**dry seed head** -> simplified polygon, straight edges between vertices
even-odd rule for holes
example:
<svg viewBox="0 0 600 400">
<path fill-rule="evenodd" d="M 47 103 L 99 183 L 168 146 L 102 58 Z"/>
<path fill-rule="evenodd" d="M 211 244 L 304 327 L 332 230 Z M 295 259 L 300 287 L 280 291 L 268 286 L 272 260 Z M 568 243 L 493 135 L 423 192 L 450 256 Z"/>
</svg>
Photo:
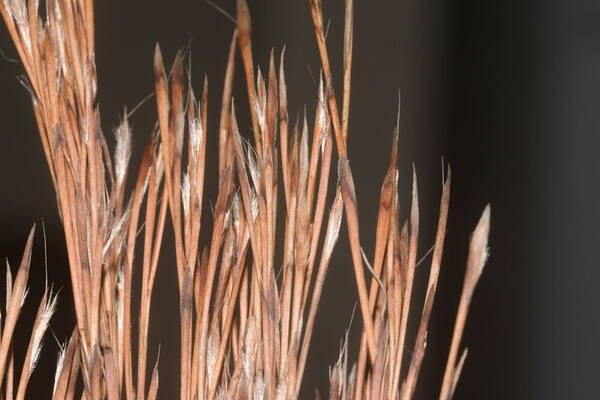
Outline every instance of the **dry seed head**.
<svg viewBox="0 0 600 400">
<path fill-rule="evenodd" d="M 28 368 L 28 373 L 30 376 L 35 368 L 41 349 L 43 346 L 43 337 L 48 327 L 51 318 L 55 310 L 58 296 L 58 293 L 54 294 L 50 288 L 50 292 L 41 312 L 39 320 L 36 323 L 33 334 L 33 341 L 32 354 Z"/>
<path fill-rule="evenodd" d="M 256 155 L 252 146 L 248 145 L 247 148 L 247 160 L 248 166 L 254 187 L 258 189 L 259 185 L 260 171 L 257 166 L 257 162 Z"/>
<path fill-rule="evenodd" d="M 491 208 L 489 203 L 485 208 L 475 229 L 472 235 L 469 250 L 469 256 L 467 268 L 467 284 L 473 288 L 481 275 L 489 254 L 488 244 L 488 240 L 490 225 Z"/>
<path fill-rule="evenodd" d="M 237 190 L 233 195 L 231 206 L 231 210 L 233 223 L 233 226 L 237 233 L 238 231 L 239 233 L 240 215 L 240 200 L 239 193 Z"/>
<path fill-rule="evenodd" d="M 197 160 L 201 140 L 204 134 L 202 125 L 198 118 L 193 118 L 189 123 L 190 138 L 192 151 L 192 158 L 194 161 Z"/>
<path fill-rule="evenodd" d="M 53 396 L 56 392 L 57 385 L 61 375 L 63 369 L 65 356 L 66 354 L 66 349 L 67 345 L 66 343 L 62 345 L 59 345 L 60 349 L 58 354 L 57 361 L 55 369 L 54 381 L 53 390 Z"/>
<path fill-rule="evenodd" d="M 123 227 L 129 218 L 130 214 L 129 208 L 122 216 L 115 226 L 114 225 L 111 231 L 107 240 L 106 241 L 102 251 L 103 259 L 107 252 L 110 248 L 115 238 L 123 232 Z"/>
<path fill-rule="evenodd" d="M 65 50 L 65 38 L 62 21 L 62 15 L 60 7 L 60 2 L 54 2 L 54 7 L 51 12 L 53 12 L 58 23 L 54 24 L 57 37 L 53 37 L 55 46 L 58 50 L 57 55 L 62 74 L 58 70 L 57 73 L 57 87 L 60 87 L 60 76 L 67 73 L 68 70 L 66 61 Z"/>
<path fill-rule="evenodd" d="M 117 129 L 115 130 L 116 146 L 114 160 L 115 158 L 115 172 L 117 184 L 119 185 L 123 183 L 126 173 L 131 154 L 131 136 L 132 136 L 127 117 L 126 111 L 124 114 L 123 120 Z"/>
<path fill-rule="evenodd" d="M 264 78 L 262 73 L 260 67 L 258 67 L 257 78 L 256 82 L 257 90 L 257 95 L 255 99 L 255 110 L 257 115 L 257 119 L 260 129 L 261 133 L 265 133 L 266 107 L 267 102 L 266 97 L 266 87 Z"/>
<path fill-rule="evenodd" d="M 183 178 L 183 181 L 181 187 L 181 193 L 184 212 L 184 217 L 187 218 L 190 206 L 190 190 L 189 173 L 186 173 Z"/>
<path fill-rule="evenodd" d="M 340 229 L 343 212 L 343 202 L 341 194 L 341 190 L 338 188 L 334 202 L 331 209 L 325 238 L 323 246 L 323 253 L 328 258 L 330 257 L 334 247 L 339 235 L 339 229 Z"/>
<path fill-rule="evenodd" d="M 244 141 L 246 149 L 239 146 L 242 142 L 232 108 L 231 115 L 227 115 L 229 109 L 223 110 L 226 119 L 231 116 L 234 134 L 235 154 L 224 154 L 226 160 L 232 156 L 240 174 L 237 184 L 243 184 L 244 205 L 247 206 L 240 212 L 240 199 L 237 189 L 228 186 L 234 194 L 230 204 L 226 205 L 224 200 L 218 207 L 221 222 L 218 232 L 222 234 L 214 242 L 219 245 L 213 256 L 211 251 L 211 266 L 220 262 L 222 266 L 223 260 L 236 259 L 239 250 L 237 246 L 247 246 L 249 235 L 252 241 L 249 252 L 276 252 L 277 243 L 270 242 L 280 240 L 275 231 L 278 207 L 270 207 L 276 202 L 278 193 L 268 191 L 277 187 L 277 153 L 283 149 L 274 147 L 274 136 L 279 122 L 281 127 L 281 141 L 285 139 L 286 146 L 281 159 L 286 195 L 293 199 L 284 205 L 294 209 L 295 219 L 291 229 L 293 252 L 303 255 L 290 263 L 293 266 L 295 260 L 297 264 L 305 265 L 308 254 L 321 254 L 321 263 L 325 271 L 339 233 L 344 206 L 348 215 L 348 230 L 349 230 L 357 283 L 360 277 L 361 306 L 364 314 L 365 334 L 368 340 L 370 360 L 367 363 L 366 372 L 354 366 L 347 376 L 347 349 L 345 347 L 335 367 L 330 373 L 338 396 L 342 393 L 345 400 L 357 384 L 353 381 L 364 379 L 373 382 L 373 359 L 382 361 L 383 357 L 388 357 L 388 341 L 396 340 L 389 331 L 391 324 L 385 320 L 378 326 L 371 303 L 379 304 L 383 295 L 387 303 L 387 294 L 397 295 L 380 281 L 378 282 L 383 288 L 375 298 L 367 297 L 363 283 L 363 266 L 358 252 L 362 250 L 359 235 L 358 216 L 352 174 L 346 156 L 347 121 L 348 121 L 351 56 L 352 57 L 352 0 L 346 0 L 346 28 L 344 37 L 344 98 L 342 103 L 342 120 L 337 109 L 335 94 L 333 93 L 333 83 L 325 43 L 321 0 L 310 0 L 324 74 L 320 74 L 316 120 L 320 128 L 312 139 L 315 151 L 319 145 L 323 158 L 330 157 L 332 136 L 329 136 L 332 127 L 340 154 L 340 171 L 344 173 L 341 180 L 344 190 L 344 199 L 340 193 L 339 187 L 330 210 L 325 236 L 319 249 L 317 244 L 321 242 L 321 219 L 329 198 L 328 190 L 321 192 L 320 185 L 327 187 L 330 160 L 319 164 L 319 154 L 309 152 L 306 110 L 300 134 L 295 128 L 291 146 L 288 149 L 288 132 L 286 88 L 283 69 L 283 51 L 281 56 L 278 93 L 273 63 L 269 71 L 268 89 L 262 72 L 258 68 L 257 78 L 255 78 L 251 54 L 251 21 L 246 0 L 238 0 L 237 26 L 239 31 L 239 42 L 246 71 L 250 111 L 257 151 Z M 119 248 L 117 253 L 120 253 L 124 246 L 134 246 L 127 239 L 127 232 L 136 232 L 137 226 L 137 214 L 144 200 L 144 194 L 149 186 L 157 198 L 162 196 L 157 194 L 164 171 L 167 180 L 162 193 L 167 195 L 162 200 L 163 219 L 168 205 L 173 219 L 180 219 L 180 208 L 182 205 L 186 228 L 200 228 L 188 219 L 191 211 L 191 204 L 203 193 L 201 185 L 198 187 L 200 168 L 204 172 L 204 160 L 199 160 L 205 143 L 206 97 L 200 103 L 200 110 L 190 92 L 190 108 L 187 113 L 184 112 L 185 86 L 181 54 L 177 56 L 171 79 L 168 81 L 158 47 L 155 56 L 159 127 L 165 149 L 156 144 L 154 157 L 149 164 L 144 164 L 155 175 L 156 182 L 149 184 L 151 173 L 146 174 L 141 194 L 137 186 L 134 198 L 140 200 L 136 204 L 113 204 L 111 185 L 101 180 L 104 179 L 103 174 L 110 173 L 111 157 L 101 154 L 106 144 L 99 128 L 99 113 L 92 110 L 96 90 L 96 68 L 94 66 L 92 37 L 93 37 L 93 13 L 90 7 L 94 0 L 54 1 L 49 3 L 45 13 L 50 13 L 50 18 L 46 18 L 46 26 L 34 33 L 28 25 L 32 17 L 37 18 L 38 0 L 0 0 L 16 23 L 18 47 L 25 48 L 24 61 L 29 74 L 42 69 L 40 76 L 29 76 L 34 89 L 42 91 L 45 84 L 53 84 L 56 78 L 60 104 L 56 111 L 51 104 L 45 104 L 45 96 L 36 98 L 32 88 L 27 88 L 32 95 L 37 117 L 50 115 L 51 123 L 57 125 L 50 136 L 50 144 L 44 144 L 51 157 L 60 154 L 60 163 L 72 163 L 70 167 L 75 169 L 80 161 L 83 165 L 87 160 L 77 160 L 78 154 L 73 154 L 72 148 L 78 148 L 82 140 L 87 156 L 94 160 L 90 169 L 98 168 L 97 174 L 90 174 L 93 178 L 100 176 L 101 182 L 78 182 L 85 188 L 83 201 L 70 205 L 71 199 L 59 194 L 59 199 L 68 205 L 62 207 L 66 230 L 77 231 L 71 244 L 76 250 L 80 244 L 83 252 L 88 252 L 87 256 L 77 254 L 78 259 L 71 266 L 75 268 L 96 260 L 97 246 L 102 246 L 102 257 L 112 248 Z M 198 283 L 198 297 L 203 297 L 205 308 L 215 310 L 208 303 L 214 299 L 209 285 L 217 284 L 218 291 L 226 292 L 228 304 L 224 309 L 237 310 L 236 306 L 245 307 L 244 323 L 239 323 L 237 313 L 230 322 L 234 331 L 228 339 L 219 337 L 226 326 L 219 310 L 204 316 L 199 310 L 186 322 L 194 321 L 194 318 L 217 328 L 206 338 L 206 332 L 209 328 L 204 329 L 200 345 L 207 352 L 206 358 L 200 357 L 194 367 L 204 369 L 191 379 L 202 379 L 201 382 L 194 382 L 202 391 L 208 387 L 212 392 L 211 398 L 226 398 L 225 390 L 230 383 L 232 361 L 235 361 L 238 373 L 243 373 L 242 384 L 234 383 L 239 388 L 246 387 L 246 390 L 242 390 L 244 397 L 253 395 L 253 399 L 295 397 L 302 377 L 293 377 L 292 366 L 284 359 L 288 350 L 284 344 L 297 353 L 301 337 L 307 337 L 307 332 L 303 332 L 305 304 L 313 304 L 315 289 L 309 289 L 312 282 L 310 273 L 305 277 L 294 278 L 293 283 L 286 286 L 275 277 L 276 270 L 263 271 L 251 262 L 236 264 L 235 272 L 229 275 L 241 277 L 244 292 L 237 299 L 245 296 L 244 302 L 252 303 L 253 297 L 267 303 L 267 312 L 253 310 L 253 305 L 243 304 L 241 300 L 237 300 L 234 286 L 239 283 L 221 280 L 227 274 L 218 275 L 214 283 L 211 275 L 197 275 L 197 281 L 190 279 L 189 270 L 186 269 L 184 279 L 187 284 L 200 282 L 210 288 L 203 295 Z M 82 304 L 84 318 L 78 321 L 81 325 L 81 332 L 87 332 L 86 317 L 95 318 L 101 313 L 100 329 L 104 328 L 108 320 L 117 319 L 117 338 L 109 337 L 117 342 L 117 351 L 127 350 L 131 359 L 131 323 L 137 316 L 132 313 L 129 305 L 132 281 L 130 276 L 124 276 L 124 267 L 118 264 L 116 281 L 109 281 L 116 286 L 107 291 L 108 295 L 101 291 L 101 300 L 94 299 L 94 292 L 91 301 L 87 297 L 90 283 L 97 284 L 97 281 L 83 281 L 83 292 L 75 293 L 75 300 Z M 115 165 L 115 185 L 121 185 L 125 181 L 131 152 L 131 133 L 126 118 L 115 132 L 117 137 L 113 164 Z M 104 392 L 104 387 L 108 388 L 108 396 L 111 397 L 111 386 L 108 380 L 112 370 L 105 356 L 104 359 L 99 355 L 97 343 L 91 343 L 94 347 L 94 357 L 89 357 L 86 353 L 83 370 L 86 371 L 83 375 L 91 375 L 93 382 L 84 382 L 94 391 L 94 386 Z M 473 261 L 467 269 L 470 276 L 479 278 L 487 254 L 487 230 L 489 230 L 489 210 L 486 209 L 488 222 L 480 229 L 481 221 L 474 233 L 471 252 Z M 46 330 L 50 316 L 55 306 L 55 297 L 42 304 L 39 323 L 34 331 L 36 335 L 32 339 L 35 343 L 34 357 L 31 358 L 32 368 L 41 347 L 42 332 Z M 285 291 L 298 285 L 301 289 L 304 284 L 307 289 L 300 295 L 306 297 L 297 302 L 298 309 L 292 310 L 297 315 L 287 315 L 286 327 L 288 337 L 282 338 L 282 322 L 287 311 L 284 304 L 278 303 L 287 297 Z M 128 355 L 118 354 L 119 365 L 118 366 L 123 382 L 120 382 L 128 393 L 122 395 L 132 399 L 134 390 L 131 376 L 131 360 L 122 365 Z M 186 117 L 189 131 L 189 164 L 181 182 L 181 164 L 179 164 L 184 140 L 184 126 Z M 162 240 L 162 226 L 154 232 L 151 231 L 154 222 L 147 218 L 146 222 L 147 241 L 159 248 Z M 323 203 L 312 204 L 314 183 L 312 172 L 325 171 L 321 176 L 328 176 L 319 181 L 319 196 Z M 193 385 L 189 382 L 190 371 L 182 370 L 182 383 L 187 372 L 186 382 L 182 384 L 185 389 L 181 396 L 188 398 L 203 396 L 190 392 Z M 418 216 L 416 193 L 414 192 L 410 231 L 417 233 Z M 155 366 L 149 391 L 148 400 L 155 399 L 158 388 L 158 374 Z M 94 301 L 101 303 L 101 308 L 115 301 L 114 315 L 101 314 L 105 309 L 91 309 Z M 64 368 L 70 371 L 70 367 L 65 366 L 65 348 L 61 348 L 57 362 L 57 377 Z M 187 251 L 183 258 L 199 243 L 187 243 L 187 232 L 182 240 L 176 239 L 176 244 Z M 280 351 L 282 366 L 273 366 L 274 371 L 268 371 L 273 351 Z M 158 251 L 152 249 L 143 255 L 155 269 L 159 255 Z M 253 254 L 244 258 L 262 261 L 265 256 L 265 270 L 269 267 L 267 262 L 274 254 Z M 24 301 L 25 282 L 15 286 L 14 304 L 20 297 Z M 57 186 L 72 183 L 68 178 L 55 178 L 57 164 L 60 168 L 62 164 L 54 163 L 53 177 Z M 267 293 L 255 293 L 250 279 L 259 278 L 262 290 L 267 290 Z M 33 59 L 37 54 L 31 47 L 35 45 L 36 34 L 39 42 L 48 45 L 34 50 L 40 50 L 40 60 Z M 118 221 L 111 214 L 116 207 L 127 210 Z M 386 272 L 382 272 L 380 277 L 387 283 L 397 281 L 394 276 L 385 276 Z M 418 343 L 418 353 L 426 345 L 426 324 L 423 338 Z M 185 350 L 182 345 L 183 360 L 195 349 L 195 344 Z M 65 120 L 73 119 L 76 133 L 72 134 Z M 224 358 L 217 360 L 222 342 L 225 350 Z M 218 380 L 221 372 L 215 365 L 218 362 L 223 362 L 222 380 Z M 134 248 L 127 249 L 128 260 L 134 256 Z M 156 204 L 146 204 L 146 211 L 153 211 Z M 231 94 L 224 95 L 224 105 L 231 100 Z M 105 271 L 101 269 L 99 281 L 102 285 Z M 205 268 L 209 253 L 205 253 L 202 264 Z M 379 275 L 379 263 L 375 263 L 377 273 L 371 271 L 373 276 Z M 249 278 L 238 271 L 252 271 Z M 373 326 L 381 327 L 382 331 L 377 335 Z M 120 397 L 114 392 L 116 385 L 112 385 L 112 397 Z M 230 149 L 219 150 L 219 158 Z M 90 343 L 84 343 L 83 349 L 88 352 Z M 402 239 L 408 253 L 408 239 Z M 110 262 L 119 263 L 122 254 Z M 144 384 L 138 384 L 142 398 Z M 104 332 L 103 341 L 113 334 Z M 234 185 L 235 179 L 227 180 L 227 185 Z M 279 104 L 279 120 L 274 118 Z M 273 340 L 263 337 L 275 333 Z M 391 224 L 399 222 L 394 219 L 399 215 L 393 215 Z M 361 390 L 357 396 L 362 398 L 366 394 Z M 250 174 L 252 183 L 248 185 L 247 174 Z M 69 213 L 69 206 L 75 207 L 75 212 Z M 136 220 L 129 222 L 132 214 L 136 216 Z M 296 382 L 287 382 L 286 378 L 296 379 Z M 316 248 L 309 248 L 309 243 L 315 243 Z M 77 36 L 84 34 L 87 42 Z M 396 169 L 394 177 L 397 183 L 398 173 Z M 139 375 L 147 371 L 140 367 Z M 92 397 L 102 397 L 103 393 L 97 395 L 98 391 Z M 67 106 L 73 102 L 74 111 Z M 267 155 L 274 155 L 275 159 L 266 158 Z M 366 259 L 366 267 L 373 270 Z M 88 278 L 72 277 L 80 281 Z M 241 357 L 241 365 L 234 357 Z M 233 343 L 240 347 L 232 350 Z M 42 76 L 44 72 L 55 76 Z M 483 245 L 479 239 L 485 235 Z M 409 307 L 402 311 L 408 315 Z M 312 334 L 312 328 L 308 331 L 308 338 Z M 296 298 L 291 299 L 296 308 Z M 225 134 L 231 126 L 225 126 Z M 478 233 L 485 227 L 486 233 Z M 461 369 L 464 357 L 459 362 Z M 414 190 L 416 192 L 416 180 L 414 181 Z M 312 321 L 307 317 L 309 327 Z M 76 243 L 81 238 L 84 243 Z M 394 268 L 392 273 L 402 268 Z M 108 273 L 115 274 L 111 268 Z M 178 233 L 183 229 L 175 228 Z M 322 215 L 313 219 L 313 215 Z M 225 216 L 220 213 L 225 209 Z M 393 243 L 392 251 L 397 246 Z M 166 167 L 163 167 L 163 156 Z M 244 151 L 248 152 L 244 159 Z M 432 287 L 435 293 L 435 283 Z M 62 136 L 63 131 L 67 137 Z"/>
<path fill-rule="evenodd" d="M 25 0 L 9 0 L 9 3 L 5 0 L 4 4 L 7 8 L 14 19 L 21 33 L 21 37 L 24 41 L 26 45 L 28 52 L 31 53 L 31 44 L 28 29 L 28 14 Z"/>
</svg>

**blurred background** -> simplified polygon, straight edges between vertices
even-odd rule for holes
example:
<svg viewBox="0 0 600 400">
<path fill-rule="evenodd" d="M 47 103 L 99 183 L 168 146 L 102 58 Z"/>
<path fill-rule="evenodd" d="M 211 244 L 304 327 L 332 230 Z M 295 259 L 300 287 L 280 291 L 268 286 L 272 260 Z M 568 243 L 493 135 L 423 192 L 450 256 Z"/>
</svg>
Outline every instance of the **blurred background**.
<svg viewBox="0 0 600 400">
<path fill-rule="evenodd" d="M 439 390 L 465 266 L 469 235 L 486 203 L 492 203 L 491 255 L 475 295 L 463 341 L 470 351 L 456 395 L 456 399 L 594 399 L 599 393 L 600 266 L 594 251 L 599 242 L 600 172 L 598 160 L 600 117 L 600 1 L 510 0 L 500 2 L 423 0 L 357 1 L 355 5 L 354 62 L 349 144 L 349 156 L 355 176 L 363 242 L 367 254 L 372 254 L 379 189 L 388 163 L 400 89 L 402 97 L 400 136 L 402 204 L 406 212 L 412 162 L 418 173 L 422 212 L 420 254 L 424 254 L 433 243 L 444 162 L 451 165 L 453 178 L 449 223 L 440 281 L 417 398 L 435 398 Z M 208 74 L 211 91 L 209 148 L 216 146 L 216 123 L 228 47 L 234 24 L 214 7 L 202 1 L 168 0 L 105 0 L 96 2 L 98 94 L 105 133 L 110 137 L 126 105 L 130 109 L 153 90 L 152 56 L 155 43 L 160 42 L 166 60 L 171 60 L 179 47 L 190 46 L 194 87 Z M 45 225 L 49 280 L 63 290 L 51 329 L 62 342 L 74 329 L 65 249 L 53 191 L 26 90 L 16 80 L 23 71 L 3 24 L 0 31 L 0 255 L 17 264 L 32 223 Z M 266 68 L 271 48 L 277 55 L 286 44 L 286 68 L 291 117 L 307 104 L 311 121 L 320 66 L 307 1 L 248 0 L 252 15 L 255 63 Z M 313 398 L 314 387 L 327 394 L 329 365 L 335 362 L 343 335 L 350 322 L 357 295 L 345 238 L 338 244 L 320 308 L 315 337 L 301 398 Z M 161 398 L 171 398 L 178 385 L 178 320 L 175 269 L 167 247 L 159 271 L 151 332 L 153 353 L 161 342 Z M 340 84 L 343 25 L 343 0 L 326 0 L 324 9 L 329 25 L 328 43 L 336 82 Z M 32 398 L 49 398 L 58 345 L 49 335 L 29 393 Z M 27 309 L 34 310 L 45 280 L 43 236 L 38 234 Z M 155 107 L 152 99 L 136 112 L 131 121 L 138 150 L 155 124 Z M 208 168 L 207 196 L 214 199 L 217 175 Z M 222 9 L 235 15 L 235 0 L 217 0 Z M 356 350 L 357 319 L 350 328 L 351 347 Z M 240 100 L 245 82 L 238 73 L 235 88 Z M 422 288 L 428 269 L 418 269 L 418 288 Z M 19 323 L 25 329 L 32 322 L 26 311 Z M 241 130 L 250 132 L 250 121 L 242 115 Z M 415 307 L 420 308 L 424 291 L 416 291 Z M 27 345 L 17 336 L 17 348 Z"/>
</svg>

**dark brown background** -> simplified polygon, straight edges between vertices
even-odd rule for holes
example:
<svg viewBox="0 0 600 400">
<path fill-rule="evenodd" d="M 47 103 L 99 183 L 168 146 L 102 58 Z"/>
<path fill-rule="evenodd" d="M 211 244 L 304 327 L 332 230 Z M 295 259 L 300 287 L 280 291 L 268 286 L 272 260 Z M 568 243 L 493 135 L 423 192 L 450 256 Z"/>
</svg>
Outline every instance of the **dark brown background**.
<svg viewBox="0 0 600 400">
<path fill-rule="evenodd" d="M 437 395 L 461 284 L 469 234 L 486 202 L 492 202 L 491 257 L 477 290 L 464 339 L 470 350 L 456 399 L 589 399 L 600 391 L 598 375 L 599 277 L 597 257 L 599 216 L 598 119 L 600 76 L 600 3 L 592 1 L 479 1 L 403 0 L 399 1 L 357 1 L 349 152 L 355 176 L 365 250 L 371 254 L 377 198 L 388 158 L 397 101 L 397 89 L 402 90 L 401 145 L 401 184 L 407 197 L 409 165 L 414 162 L 420 178 L 422 216 L 421 254 L 431 246 L 441 184 L 442 155 L 453 167 L 452 203 L 441 280 L 428 341 L 428 351 L 416 397 L 429 400 Z M 100 106 L 107 135 L 115 127 L 124 106 L 132 107 L 153 89 L 152 60 L 154 42 L 159 41 L 168 61 L 182 45 L 191 44 L 195 88 L 205 72 L 210 78 L 213 133 L 208 147 L 216 145 L 214 126 L 227 49 L 233 24 L 203 1 L 163 0 L 106 0 L 97 2 L 97 56 Z M 16 81 L 22 67 L 2 58 L 0 68 L 0 254 L 17 263 L 31 223 L 46 221 L 50 281 L 64 289 L 52 328 L 61 341 L 70 333 L 73 323 L 64 246 L 53 193 L 26 92 Z M 287 45 L 287 69 L 291 114 L 314 102 L 315 85 L 310 73 L 317 76 L 319 65 L 306 1 L 250 1 L 256 64 L 266 66 L 269 49 Z M 356 295 L 346 243 L 343 239 L 338 246 L 322 304 L 302 398 L 311 398 L 313 386 L 326 393 L 328 366 L 335 361 L 340 341 L 349 322 Z M 160 267 L 154 306 L 153 349 L 162 342 L 160 399 L 173 398 L 177 385 L 178 319 L 174 268 L 167 249 Z M 49 336 L 28 397 L 49 398 L 57 347 Z M 338 79 L 341 74 L 342 0 L 325 1 L 326 18 L 332 19 L 328 41 Z M 32 311 L 44 282 L 42 237 L 38 235 L 27 308 Z M 131 119 L 137 144 L 141 144 L 155 121 L 153 101 L 148 103 Z M 0 48 L 8 59 L 17 57 L 3 25 L 0 29 Z M 234 0 L 219 1 L 219 5 L 234 14 Z M 208 195 L 215 194 L 215 174 L 209 174 Z M 24 329 L 31 321 L 24 316 L 18 325 Z M 350 334 L 356 346 L 356 321 Z M 425 269 L 419 269 L 420 283 L 425 276 Z M 17 336 L 17 347 L 26 345 Z M 241 126 L 249 131 L 248 119 Z"/>
</svg>

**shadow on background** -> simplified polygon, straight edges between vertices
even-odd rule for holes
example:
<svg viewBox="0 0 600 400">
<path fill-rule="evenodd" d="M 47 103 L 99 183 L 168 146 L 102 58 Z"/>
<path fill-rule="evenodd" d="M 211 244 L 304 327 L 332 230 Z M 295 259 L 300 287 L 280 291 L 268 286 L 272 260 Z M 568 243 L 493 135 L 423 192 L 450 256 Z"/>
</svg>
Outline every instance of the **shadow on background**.
<svg viewBox="0 0 600 400">
<path fill-rule="evenodd" d="M 419 178 L 422 215 L 421 255 L 432 245 L 441 185 L 442 158 L 451 165 L 453 174 L 451 206 L 443 266 L 417 398 L 434 398 L 438 392 L 462 281 L 469 235 L 487 201 L 492 203 L 491 257 L 475 295 L 463 342 L 471 349 L 455 398 L 474 399 L 589 398 L 600 391 L 597 369 L 598 349 L 598 264 L 592 253 L 598 241 L 599 170 L 597 161 L 600 52 L 600 5 L 590 1 L 509 1 L 493 3 L 472 1 L 403 0 L 398 2 L 357 2 L 349 154 L 355 176 L 364 249 L 371 255 L 379 190 L 386 168 L 397 105 L 397 89 L 402 91 L 401 133 L 402 205 L 407 211 L 410 167 L 414 161 Z M 110 0 L 96 2 L 99 101 L 107 136 L 116 125 L 124 106 L 133 107 L 153 89 L 152 59 L 154 43 L 160 41 L 165 60 L 171 60 L 179 47 L 189 44 L 192 50 L 193 82 L 197 89 L 207 73 L 211 92 L 209 149 L 216 147 L 215 127 L 228 45 L 234 25 L 206 3 L 177 0 Z M 4 189 L 0 198 L 0 255 L 7 256 L 13 265 L 18 262 L 30 224 L 44 220 L 47 232 L 49 282 L 63 287 L 60 303 L 51 328 L 61 341 L 71 333 L 73 323 L 66 255 L 53 192 L 26 91 L 15 80 L 23 68 L 5 59 L 0 60 L 0 180 Z M 308 8 L 304 1 L 250 1 L 256 64 L 265 67 L 272 46 L 277 55 L 285 43 L 290 116 L 307 106 L 312 115 L 319 65 Z M 334 362 L 356 300 L 347 242 L 341 240 L 335 253 L 321 305 L 301 399 L 312 397 L 313 387 L 327 393 L 328 366 Z M 178 387 L 178 328 L 176 283 L 172 252 L 167 244 L 160 264 L 154 302 L 150 357 L 154 357 L 158 344 L 162 344 L 160 398 L 170 398 Z M 31 398 L 49 398 L 57 349 L 55 341 L 49 337 L 29 391 Z M 339 83 L 343 26 L 342 0 L 325 2 L 325 15 L 331 19 L 328 43 Z M 39 233 L 30 280 L 32 288 L 20 327 L 31 326 L 28 310 L 34 310 L 44 283 L 44 244 Z M 138 151 L 155 123 L 154 102 L 149 100 L 131 119 Z M 4 26 L 0 30 L 0 47 L 8 58 L 17 58 Z M 216 174 L 207 169 L 207 197 L 215 199 Z M 242 76 L 235 77 L 237 98 L 245 100 Z M 234 0 L 219 1 L 223 8 L 234 14 Z M 427 268 L 420 268 L 418 285 L 423 286 Z M 242 130 L 249 132 L 249 119 L 242 114 Z M 357 321 L 350 331 L 356 348 Z M 22 337 L 17 336 L 16 348 L 25 348 Z M 216 165 L 216 158 L 209 153 L 209 165 Z M 414 306 L 420 307 L 420 291 Z"/>
</svg>

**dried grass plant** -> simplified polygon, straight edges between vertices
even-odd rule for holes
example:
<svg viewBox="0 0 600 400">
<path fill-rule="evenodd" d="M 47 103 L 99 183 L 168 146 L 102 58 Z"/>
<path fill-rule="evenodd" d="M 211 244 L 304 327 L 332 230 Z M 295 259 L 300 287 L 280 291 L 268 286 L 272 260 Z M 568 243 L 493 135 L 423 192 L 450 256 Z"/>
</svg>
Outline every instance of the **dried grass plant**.
<svg viewBox="0 0 600 400">
<path fill-rule="evenodd" d="M 315 318 L 342 219 L 346 220 L 362 325 L 360 352 L 352 356 L 345 345 L 330 373 L 329 399 L 412 399 L 425 353 L 426 336 L 441 266 L 450 194 L 450 169 L 443 183 L 437 232 L 422 311 L 411 308 L 418 250 L 419 214 L 417 180 L 413 172 L 412 202 L 406 223 L 400 214 L 397 161 L 398 126 L 394 134 L 389 166 L 381 189 L 374 256 L 369 260 L 361 249 L 359 218 L 351 168 L 346 149 L 350 105 L 353 29 L 353 1 L 346 0 L 342 99 L 336 98 L 323 25 L 321 0 L 309 1 L 323 71 L 314 109 L 314 125 L 309 127 L 306 119 L 292 126 L 288 120 L 284 51 L 276 60 L 273 52 L 264 73 L 253 64 L 250 12 L 245 0 L 237 0 L 237 29 L 233 32 L 223 88 L 218 133 L 207 132 L 208 82 L 198 97 L 192 91 L 182 52 L 176 56 L 168 73 L 158 44 L 154 56 L 155 92 L 158 120 L 139 167 L 130 167 L 131 135 L 126 112 L 116 132 L 115 154 L 109 153 L 96 102 L 93 0 L 47 0 L 40 9 L 39 0 L 1 0 L 0 10 L 26 73 L 25 87 L 29 90 L 64 229 L 77 325 L 71 338 L 60 352 L 52 399 L 156 399 L 159 382 L 158 360 L 148 360 L 148 339 L 156 274 L 166 224 L 174 231 L 175 260 L 160 267 L 174 269 L 178 279 L 181 342 L 180 399 L 294 399 L 298 397 L 315 328 Z M 30 344 L 18 380 L 11 345 L 26 290 L 33 235 L 32 229 L 14 282 L 7 266 L 7 297 L 0 350 L 1 399 L 22 399 L 57 299 L 50 289 L 43 297 L 31 334 Z M 460 304 L 439 399 L 451 399 L 467 355 L 459 349 L 470 301 L 486 260 L 490 210 L 487 206 L 472 236 Z M 218 174 L 219 187 L 210 227 L 202 226 L 205 173 Z M 235 56 L 240 52 L 247 84 L 247 99 L 232 99 Z M 237 126 L 236 107 L 249 107 L 253 139 L 246 139 Z M 218 134 L 218 166 L 206 165 L 206 137 Z M 407 337 L 409 314 L 420 313 L 415 339 Z M 140 290 L 140 309 L 132 307 L 132 291 Z M 210 241 L 201 244 L 200 231 L 210 232 Z M 135 269 L 141 270 L 141 280 L 133 280 Z M 125 186 L 129 179 L 135 183 L 130 193 Z"/>
</svg>

